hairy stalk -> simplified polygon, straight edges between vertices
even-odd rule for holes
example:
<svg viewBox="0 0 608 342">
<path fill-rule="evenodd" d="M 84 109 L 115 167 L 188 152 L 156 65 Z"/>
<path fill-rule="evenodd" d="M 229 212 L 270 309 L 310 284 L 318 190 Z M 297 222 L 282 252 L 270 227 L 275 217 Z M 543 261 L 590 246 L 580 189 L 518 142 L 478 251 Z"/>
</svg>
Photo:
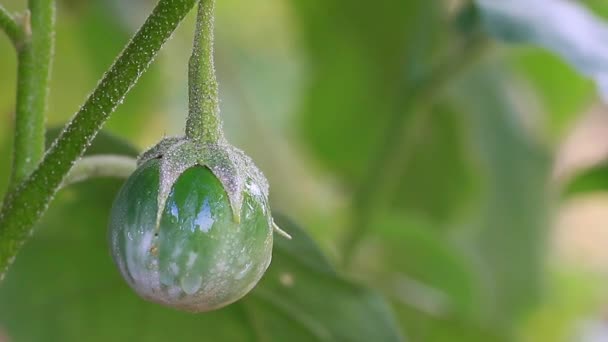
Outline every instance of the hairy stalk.
<svg viewBox="0 0 608 342">
<path fill-rule="evenodd" d="M 409 157 L 406 150 L 418 136 L 416 132 L 426 124 L 428 110 L 427 106 L 431 105 L 435 96 L 458 75 L 472 65 L 486 49 L 488 45 L 487 39 L 481 35 L 477 35 L 463 45 L 457 54 L 431 72 L 412 87 L 402 98 L 385 135 L 386 139 L 380 147 L 376 155 L 376 159 L 358 190 L 354 195 L 352 204 L 353 210 L 353 225 L 343 241 L 343 262 L 346 264 L 350 262 L 357 246 L 364 236 L 378 208 L 384 204 L 381 199 L 386 197 L 386 193 L 395 187 L 401 172 Z M 413 115 L 403 115 L 408 111 Z"/>
<path fill-rule="evenodd" d="M 84 157 L 77 161 L 61 184 L 61 188 L 63 188 L 73 184 L 95 178 L 101 178 L 105 177 L 112 178 L 127 178 L 136 170 L 137 164 L 137 159 L 128 156 L 114 155 L 94 155 Z"/>
<path fill-rule="evenodd" d="M 3 30 L 7 35 L 16 48 L 18 49 L 22 43 L 25 35 L 23 29 L 12 15 L 0 4 L 0 30 Z"/>
<path fill-rule="evenodd" d="M 121 102 L 153 60 L 157 53 L 178 25 L 195 4 L 196 0 L 160 0 L 155 8 L 144 24 L 129 43 L 86 101 L 61 134 L 53 143 L 38 167 L 25 181 L 7 195 L 0 213 L 0 280 L 10 265 L 16 254 L 32 231 L 34 225 L 44 213 L 53 197 L 75 162 L 84 152 L 110 115 Z"/>
<path fill-rule="evenodd" d="M 9 189 L 15 187 L 31 173 L 42 159 L 45 147 L 45 115 L 49 90 L 48 86 L 50 78 L 54 49 L 55 0 L 29 0 L 29 15 L 26 22 L 26 31 L 30 37 L 23 42 L 18 50 L 17 92 L 12 171 Z"/>
<path fill-rule="evenodd" d="M 219 114 L 219 103 L 218 86 L 215 73 L 213 44 L 214 36 L 214 12 L 215 0 L 201 0 L 199 3 L 193 52 L 189 62 L 189 112 L 186 124 L 186 137 L 203 142 L 214 143 L 223 138 L 222 123 Z"/>
</svg>

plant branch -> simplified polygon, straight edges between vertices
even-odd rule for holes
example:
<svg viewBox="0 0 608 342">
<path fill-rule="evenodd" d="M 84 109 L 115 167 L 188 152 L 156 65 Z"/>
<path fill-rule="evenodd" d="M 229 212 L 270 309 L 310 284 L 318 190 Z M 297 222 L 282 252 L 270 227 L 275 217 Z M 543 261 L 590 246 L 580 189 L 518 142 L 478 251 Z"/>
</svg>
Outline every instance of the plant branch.
<svg viewBox="0 0 608 342">
<path fill-rule="evenodd" d="M 81 158 L 72 168 L 61 184 L 61 189 L 70 185 L 82 182 L 94 178 L 128 178 L 137 168 L 137 159 L 132 157 L 109 154 L 100 154 Z"/>
<path fill-rule="evenodd" d="M 191 139 L 214 143 L 223 137 L 221 120 L 219 116 L 219 103 L 218 86 L 215 73 L 213 39 L 214 41 L 214 10 L 215 0 L 201 0 L 199 3 L 193 51 L 189 64 L 189 113 L 186 125 L 186 136 Z"/>
<path fill-rule="evenodd" d="M 23 40 L 24 32 L 22 28 L 11 14 L 0 4 L 0 29 L 4 31 L 7 35 L 17 49 Z"/>
<path fill-rule="evenodd" d="M 489 45 L 486 37 L 480 34 L 473 37 L 468 41 L 452 56 L 445 62 L 438 66 L 410 88 L 402 98 L 387 130 L 386 139 L 377 152 L 375 162 L 371 163 L 371 167 L 353 198 L 353 226 L 346 236 L 343 243 L 343 258 L 344 264 L 350 262 L 356 248 L 366 232 L 377 209 L 384 204 L 382 200 L 388 192 L 394 189 L 409 156 L 406 150 L 418 136 L 417 131 L 426 124 L 429 112 L 428 106 L 432 105 L 435 96 L 463 71 L 476 62 Z M 413 115 L 404 115 L 408 111 Z"/>
<path fill-rule="evenodd" d="M 44 154 L 45 142 L 45 115 L 49 90 L 48 86 L 49 82 L 54 49 L 55 0 L 29 0 L 29 10 L 26 23 L 27 31 L 31 32 L 30 38 L 21 43 L 18 52 L 17 91 L 12 171 L 9 189 L 14 187 L 22 181 L 31 173 L 41 160 Z"/>
<path fill-rule="evenodd" d="M 51 146 L 37 169 L 21 184 L 7 195 L 0 213 L 0 280 L 27 237 L 31 235 L 33 227 L 45 211 L 65 177 L 77 159 L 82 155 L 102 126 L 152 61 L 162 46 L 185 16 L 195 4 L 196 0 L 160 0 L 150 16 L 126 47 L 78 112 Z"/>
<path fill-rule="evenodd" d="M 72 168 L 62 183 L 61 188 L 90 179 L 107 177 L 112 178 L 127 178 L 136 170 L 137 164 L 137 160 L 131 157 L 118 155 L 95 155 L 81 158 Z"/>
</svg>

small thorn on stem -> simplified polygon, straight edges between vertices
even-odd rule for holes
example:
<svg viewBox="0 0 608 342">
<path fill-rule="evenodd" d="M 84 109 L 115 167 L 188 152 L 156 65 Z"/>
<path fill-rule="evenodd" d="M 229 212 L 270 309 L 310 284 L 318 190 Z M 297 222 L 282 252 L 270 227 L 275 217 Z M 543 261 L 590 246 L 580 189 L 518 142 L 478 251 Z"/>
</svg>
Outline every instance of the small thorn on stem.
<svg viewBox="0 0 608 342">
<path fill-rule="evenodd" d="M 288 239 L 291 240 L 292 238 L 292 236 L 288 234 L 288 233 L 283 230 L 273 221 L 272 224 L 273 230 L 277 233 L 283 237 Z"/>
</svg>

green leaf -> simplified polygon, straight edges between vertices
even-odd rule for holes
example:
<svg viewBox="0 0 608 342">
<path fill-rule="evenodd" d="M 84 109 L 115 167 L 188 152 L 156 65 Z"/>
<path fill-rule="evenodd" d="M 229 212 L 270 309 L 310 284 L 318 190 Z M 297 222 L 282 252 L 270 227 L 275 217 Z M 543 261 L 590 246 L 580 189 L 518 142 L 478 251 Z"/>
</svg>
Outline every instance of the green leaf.
<svg viewBox="0 0 608 342">
<path fill-rule="evenodd" d="M 582 111 L 586 109 L 595 98 L 593 82 L 581 75 L 573 68 L 557 56 L 545 50 L 530 47 L 514 48 L 509 54 L 509 59 L 514 71 L 520 73 L 523 78 L 529 82 L 541 102 L 542 109 L 546 114 L 547 130 L 550 136 L 558 139 L 564 136 Z"/>
<path fill-rule="evenodd" d="M 221 341 L 399 341 L 401 337 L 391 312 L 383 298 L 373 292 L 338 277 L 314 244 L 306 234 L 283 218 L 279 218 L 278 223 L 295 238 L 290 241 L 277 237 L 271 266 L 257 288 L 242 300 L 219 311 L 196 315 L 174 311 L 142 300 L 127 286 L 112 263 L 106 240 L 107 212 L 120 183 L 110 180 L 96 180 L 61 191 L 34 236 L 24 247 L 0 288 L 0 330 L 4 330 L 14 341 L 83 341 L 143 340 L 148 341 L 189 341 L 199 339 Z"/>
<path fill-rule="evenodd" d="M 395 324 L 395 320 L 382 297 L 371 291 L 339 278 L 327 263 L 315 262 L 315 266 L 311 268 L 312 261 L 321 257 L 314 246 L 305 242 L 312 242 L 303 232 L 293 225 L 287 225 L 282 219 L 279 223 L 295 239 L 279 241 L 275 246 L 272 265 L 260 284 L 254 291 L 253 297 L 267 302 L 299 324 L 314 338 L 310 339 L 293 332 L 284 336 L 291 336 L 288 340 L 305 341 L 400 341 L 401 337 Z M 269 320 L 264 323 L 265 331 L 281 330 L 279 323 Z M 257 315 L 265 318 L 265 310 L 259 310 Z M 270 340 L 282 341 L 279 337 Z M 309 253 L 302 253 L 308 249 Z M 291 242 L 300 239 L 297 243 Z"/>
<path fill-rule="evenodd" d="M 369 233 L 371 243 L 360 251 L 359 263 L 364 269 L 355 273 L 368 278 L 372 283 L 392 287 L 394 296 L 401 296 L 402 301 L 407 302 L 407 289 L 410 285 L 413 290 L 417 283 L 428 290 L 429 297 L 425 298 L 422 293 L 410 292 L 412 303 L 415 307 L 415 301 L 420 300 L 420 304 L 427 299 L 429 307 L 421 309 L 440 314 L 456 313 L 463 314 L 471 314 L 477 305 L 474 295 L 475 291 L 475 283 L 472 271 L 463 254 L 449 243 L 446 236 L 440 235 L 432 225 L 420 219 L 414 220 L 412 215 L 396 215 L 392 214 L 377 220 L 374 224 L 375 229 Z M 399 294 L 399 290 L 405 293 Z"/>
<path fill-rule="evenodd" d="M 490 326 L 486 326 L 480 311 L 482 299 L 480 295 L 478 278 L 473 267 L 465 254 L 428 222 L 422 219 L 413 219 L 414 215 L 394 214 L 386 215 L 374 222 L 374 230 L 369 233 L 367 239 L 355 257 L 355 267 L 352 273 L 367 283 L 382 290 L 392 301 L 409 338 L 414 341 L 500 341 L 504 340 Z"/>
<path fill-rule="evenodd" d="M 567 197 L 593 192 L 608 191 L 608 162 L 603 162 L 592 167 L 579 172 L 569 179 L 562 191 L 563 196 Z"/>
<path fill-rule="evenodd" d="M 414 137 L 398 151 L 398 155 L 391 158 L 401 158 L 403 163 L 401 172 L 391 198 L 391 207 L 395 210 L 406 210 L 428 218 L 437 224 L 431 228 L 439 229 L 462 210 L 471 204 L 477 196 L 479 185 L 475 173 L 476 169 L 472 161 L 467 133 L 465 129 L 467 123 L 463 116 L 446 104 L 439 104 L 425 112 L 416 114 L 423 117 L 418 125 L 408 130 Z M 446 178 L 446 170 L 450 171 Z"/>
<path fill-rule="evenodd" d="M 423 342 L 503 342 L 512 341 L 507 334 L 499 331 L 493 327 L 468 317 L 462 317 L 455 315 L 440 317 L 433 315 L 426 315 L 417 310 L 403 306 L 397 306 L 396 311 L 401 320 L 408 329 L 409 335 L 412 341 Z"/>
<path fill-rule="evenodd" d="M 497 71 L 503 67 L 497 62 L 492 68 L 482 66 L 455 85 L 454 102 L 459 103 L 463 112 L 467 114 L 471 124 L 471 135 L 477 149 L 483 187 L 480 216 L 477 231 L 472 232 L 480 275 L 484 276 L 484 288 L 487 292 L 487 315 L 508 330 L 539 301 L 543 276 L 548 207 L 548 182 L 551 164 L 548 154 L 540 144 L 532 139 L 519 120 L 523 116 L 511 100 L 507 97 L 504 76 Z"/>
<path fill-rule="evenodd" d="M 57 53 L 50 87 L 51 93 L 49 104 L 49 124 L 54 126 L 69 120 L 111 64 L 134 32 L 124 24 L 117 15 L 108 8 L 109 4 L 104 0 L 87 0 L 62 5 L 58 11 L 57 30 Z M 153 114 L 158 112 L 163 100 L 163 92 L 161 79 L 162 61 L 154 62 L 148 71 L 142 75 L 141 79 L 105 126 L 107 130 L 135 139 L 140 138 L 148 133 L 141 127 L 155 118 Z M 146 17 L 150 12 L 150 8 L 141 14 Z"/>
<path fill-rule="evenodd" d="M 308 50 L 310 67 L 309 80 L 302 102 L 299 125 L 300 135 L 319 162 L 328 170 L 332 171 L 348 184 L 357 184 L 367 172 L 380 146 L 384 143 L 386 131 L 390 128 L 394 117 L 410 115 L 403 107 L 403 96 L 416 81 L 429 70 L 432 60 L 432 54 L 436 49 L 442 28 L 440 3 L 435 1 L 406 1 L 374 4 L 364 1 L 333 0 L 329 1 L 292 0 L 295 14 L 300 22 L 305 46 Z"/>
<path fill-rule="evenodd" d="M 83 55 L 89 66 L 90 71 L 97 77 L 101 76 L 110 66 L 135 31 L 127 27 L 107 0 L 89 0 L 88 6 L 83 9 L 78 17 L 79 30 L 77 30 L 77 43 L 81 46 Z M 142 125 L 153 120 L 155 114 L 162 105 L 163 91 L 161 73 L 161 63 L 156 63 L 151 65 L 149 70 L 145 73 L 121 106 L 116 111 L 109 121 L 106 129 L 132 137 L 134 132 L 139 136 L 146 132 L 140 132 Z M 150 7 L 143 13 L 149 13 Z"/>
<path fill-rule="evenodd" d="M 305 265 L 322 273 L 335 274 L 335 271 L 330 262 L 322 252 L 317 244 L 303 230 L 298 228 L 290 219 L 283 215 L 274 213 L 273 215 L 275 222 L 280 227 L 285 226 L 292 238 L 291 240 L 280 238 L 274 240 L 275 247 L 279 248 L 296 260 Z"/>
<path fill-rule="evenodd" d="M 110 154 L 132 156 L 134 157 L 139 155 L 139 151 L 129 142 L 115 135 L 104 130 L 103 130 L 98 133 L 85 153 L 85 155 L 106 154 Z M 47 148 L 62 131 L 63 127 L 55 127 L 47 130 L 46 139 Z"/>
<path fill-rule="evenodd" d="M 391 208 L 415 211 L 444 223 L 460 209 L 467 205 L 476 186 L 471 164 L 466 151 L 467 145 L 462 129 L 464 123 L 460 115 L 443 106 L 428 109 L 426 101 L 415 96 L 420 86 L 435 76 L 429 73 L 437 67 L 440 48 L 449 45 L 445 10 L 439 1 L 404 1 L 387 6 L 383 5 L 371 6 L 362 0 L 354 3 L 340 0 L 317 2 L 294 0 L 296 11 L 303 26 L 303 33 L 309 52 L 311 74 L 300 111 L 299 129 L 303 140 L 323 167 L 334 174 L 345 187 L 375 188 L 375 183 L 388 182 L 371 201 L 387 202 Z M 379 165 L 379 159 L 395 161 L 392 166 Z M 451 177 L 442 176 L 446 169 L 451 170 Z M 397 151 L 385 157 L 384 150 Z M 474 23 L 469 23 L 468 31 L 473 31 Z M 374 25 L 375 20 L 381 20 L 383 25 Z M 374 180 L 375 167 L 380 170 Z M 463 37 L 453 37 L 452 43 Z"/>
<path fill-rule="evenodd" d="M 597 14 L 604 18 L 608 18 L 608 3 L 602 0 L 582 0 L 582 2 Z"/>
<path fill-rule="evenodd" d="M 588 337 L 595 331 L 601 331 L 602 323 L 601 307 L 602 298 L 605 294 L 606 280 L 602 273 L 590 272 L 581 268 L 566 270 L 560 267 L 560 270 L 551 270 L 550 275 L 549 290 L 543 303 L 528 320 L 524 327 L 523 342 L 548 341 L 594 341 Z M 598 326 L 598 330 L 593 328 Z"/>
<path fill-rule="evenodd" d="M 595 80 L 603 97 L 608 99 L 608 71 L 606 67 L 608 59 L 608 52 L 603 48 L 604 42 L 608 36 L 608 23 L 590 11 L 581 4 L 565 0 L 520 0 L 514 1 L 476 0 L 480 7 L 486 28 L 489 33 L 502 40 L 514 43 L 529 43 L 542 47 L 559 55 L 571 64 L 581 73 Z"/>
</svg>

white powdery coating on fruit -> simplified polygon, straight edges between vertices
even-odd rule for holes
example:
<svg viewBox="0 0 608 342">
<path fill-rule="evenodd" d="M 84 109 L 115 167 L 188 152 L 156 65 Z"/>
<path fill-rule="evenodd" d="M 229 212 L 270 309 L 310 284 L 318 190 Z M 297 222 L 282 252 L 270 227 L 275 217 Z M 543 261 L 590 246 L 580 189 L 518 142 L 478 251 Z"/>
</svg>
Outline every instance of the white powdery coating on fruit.
<svg viewBox="0 0 608 342">
<path fill-rule="evenodd" d="M 169 268 L 171 272 L 173 275 L 177 275 L 178 274 L 180 270 L 178 264 L 174 262 L 171 262 L 169 266 Z"/>
<path fill-rule="evenodd" d="M 269 253 L 264 263 L 254 268 L 254 263 L 249 257 L 252 251 L 244 247 L 238 249 L 237 244 L 242 243 L 238 228 L 234 229 L 233 233 L 225 236 L 211 262 L 214 266 L 209 270 L 205 278 L 193 271 L 188 271 L 179 279 L 177 284 L 161 284 L 158 269 L 158 254 L 151 252 L 156 241 L 152 231 L 148 231 L 141 235 L 131 239 L 126 249 L 128 269 L 133 278 L 132 285 L 141 296 L 150 300 L 181 309 L 195 312 L 212 310 L 224 306 L 237 300 L 247 293 L 256 285 L 257 281 L 252 282 L 243 288 L 235 295 L 232 291 L 233 283 L 243 278 L 252 271 L 258 272 L 258 280 L 268 267 L 271 260 L 271 256 L 269 246 L 272 242 L 272 230 L 269 226 L 269 231 L 264 242 L 264 247 Z M 195 265 L 198 254 L 190 251 L 187 255 L 186 268 L 190 269 Z M 181 271 L 177 263 L 173 262 L 168 265 L 170 271 L 176 275 Z M 177 245 L 175 251 L 184 251 L 183 245 Z M 232 269 L 234 264 L 243 266 Z M 226 298 L 231 298 L 230 302 L 226 302 Z M 181 252 L 175 256 L 180 257 Z"/>
<path fill-rule="evenodd" d="M 126 265 L 119 264 L 119 267 L 127 267 L 122 273 L 130 274 L 134 287 L 141 296 L 149 298 L 154 298 L 157 294 L 161 292 L 160 274 L 158 268 L 158 260 L 150 255 L 150 251 L 153 247 L 154 231 L 150 230 L 132 237 L 125 236 L 127 242 L 125 248 Z M 129 227 L 126 231 L 132 231 Z"/>
<path fill-rule="evenodd" d="M 170 257 L 175 260 L 169 264 L 169 272 L 178 278 L 175 282 L 161 283 L 158 267 L 158 253 L 151 252 L 157 237 L 144 239 L 136 254 L 141 263 L 126 266 L 131 270 L 137 269 L 132 275 L 136 291 L 145 298 L 174 307 L 195 312 L 212 310 L 226 305 L 239 299 L 254 287 L 271 262 L 272 228 L 272 218 L 268 209 L 268 184 L 264 176 L 248 156 L 222 139 L 217 144 L 201 144 L 182 138 L 171 137 L 164 140 L 142 155 L 138 161 L 140 165 L 151 159 L 160 159 L 159 190 L 157 200 L 156 224 L 148 233 L 158 233 L 160 228 L 160 220 L 172 189 L 178 178 L 189 168 L 196 165 L 207 167 L 218 179 L 226 191 L 235 220 L 234 229 L 230 234 L 224 235 L 220 245 L 209 264 L 213 265 L 202 278 L 194 269 L 199 254 L 186 250 L 182 244 L 175 245 Z M 246 248 L 241 239 L 242 229 L 241 225 L 253 217 L 254 207 L 248 202 L 248 210 L 242 210 L 246 191 L 259 206 L 267 221 L 269 231 L 263 244 L 266 254 L 258 256 L 265 259 L 261 265 L 248 257 L 255 252 Z M 197 218 L 192 221 L 193 227 L 208 231 L 215 222 Z M 256 281 L 251 281 L 242 288 L 238 281 L 248 276 L 252 272 L 256 272 Z M 183 271 L 176 262 L 182 253 L 188 253 Z M 240 216 L 243 211 L 247 214 L 242 221 Z M 238 291 L 232 288 L 238 283 Z"/>
<path fill-rule="evenodd" d="M 235 258 L 234 251 L 231 247 L 239 238 L 235 231 L 230 234 L 226 234 L 223 239 L 219 241 L 220 245 L 217 250 L 218 252 L 213 255 L 213 259 L 211 264 L 215 265 L 208 271 L 208 275 L 200 285 L 200 291 L 192 298 L 197 307 L 204 307 L 206 308 L 218 305 L 217 298 L 225 298 L 231 289 L 232 273 L 228 268 L 227 261 L 231 261 Z M 183 304 L 189 305 L 188 302 Z"/>
<path fill-rule="evenodd" d="M 172 147 L 185 139 L 185 137 L 177 136 L 170 136 L 163 139 L 158 143 L 141 154 L 137 159 L 137 165 L 140 166 L 149 160 L 154 159 L 160 158 L 162 156 Z"/>
<path fill-rule="evenodd" d="M 233 224 L 228 232 L 224 231 L 223 237 L 219 242 L 217 253 L 213 254 L 209 264 L 213 266 L 206 272 L 204 277 L 196 271 L 195 266 L 200 255 L 181 243 L 176 244 L 171 254 L 173 261 L 168 264 L 168 271 L 178 277 L 177 282 L 161 283 L 159 271 L 159 257 L 158 252 L 152 252 L 161 242 L 155 232 L 154 227 L 128 227 L 125 237 L 128 242 L 125 249 L 127 264 L 127 274 L 132 276 L 131 286 L 144 298 L 173 307 L 195 312 L 212 310 L 226 305 L 239 299 L 253 288 L 270 263 L 270 246 L 272 239 L 272 229 L 268 226 L 268 233 L 264 241 L 264 248 L 269 254 L 260 256 L 265 259 L 262 264 L 257 264 L 250 258 L 253 252 L 247 244 L 243 245 L 243 225 L 253 218 L 249 213 L 255 209 L 248 200 L 249 209 L 244 210 L 244 220 L 239 224 Z M 256 280 L 249 283 L 235 291 L 233 286 L 247 276 L 256 271 Z M 184 257 L 184 269 L 180 269 L 176 261 Z M 180 276 L 180 272 L 185 272 Z"/>
<path fill-rule="evenodd" d="M 270 244 L 272 243 L 272 230 L 270 227 L 264 243 L 264 249 L 268 251 L 268 255 L 263 256 L 265 262 L 253 268 L 255 263 L 248 256 L 253 252 L 245 246 L 240 247 L 242 237 L 240 234 L 241 229 L 236 229 L 232 230 L 232 234 L 225 235 L 218 247 L 218 253 L 214 254 L 211 264 L 215 265 L 207 272 L 208 276 L 205 277 L 198 292 L 190 296 L 183 297 L 173 303 L 173 305 L 185 309 L 194 311 L 209 310 L 224 306 L 237 300 L 250 291 L 258 282 L 254 281 L 239 289 L 238 293 L 233 293 L 233 285 L 253 271 L 257 272 L 256 278 L 260 278 L 270 264 L 271 254 Z M 231 298 L 229 303 L 225 298 Z M 240 224 L 233 228 L 240 228 Z M 187 292 L 186 288 L 183 292 Z"/>
<path fill-rule="evenodd" d="M 189 252 L 188 257 L 187 264 L 186 262 L 186 267 L 189 269 L 191 269 L 198 256 L 199 255 L 193 252 Z"/>
<path fill-rule="evenodd" d="M 242 269 L 235 274 L 235 279 L 238 280 L 242 279 L 248 274 L 251 269 L 253 265 L 253 263 L 251 262 L 243 262 L 241 263 L 245 266 Z"/>
</svg>

